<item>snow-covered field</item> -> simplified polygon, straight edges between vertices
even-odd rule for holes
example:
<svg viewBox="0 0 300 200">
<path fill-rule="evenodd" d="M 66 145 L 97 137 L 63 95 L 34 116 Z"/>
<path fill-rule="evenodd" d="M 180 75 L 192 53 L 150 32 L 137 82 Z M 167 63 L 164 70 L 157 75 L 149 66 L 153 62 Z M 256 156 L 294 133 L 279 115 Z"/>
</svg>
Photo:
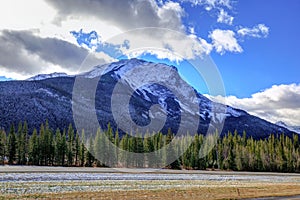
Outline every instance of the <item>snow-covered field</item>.
<svg viewBox="0 0 300 200">
<path fill-rule="evenodd" d="M 15 167 L 0 167 L 0 194 L 5 195 L 43 194 L 48 193 L 75 192 L 104 191 L 125 191 L 174 189 L 197 188 L 210 186 L 215 187 L 224 187 L 228 186 L 235 187 L 244 187 L 255 184 L 261 185 L 271 183 L 291 183 L 300 184 L 300 175 L 296 174 L 259 173 L 241 172 L 219 172 L 197 171 L 185 171 L 163 170 L 159 170 L 148 172 L 143 169 L 128 169 L 129 173 L 120 172 L 116 169 L 94 168 L 71 168 L 29 167 L 13 166 Z"/>
<path fill-rule="evenodd" d="M 0 176 L 0 183 L 19 182 L 55 182 L 78 181 L 103 181 L 107 180 L 116 181 L 153 181 L 157 180 L 161 181 L 178 180 L 192 180 L 215 181 L 251 181 L 274 182 L 300 182 L 300 176 L 296 176 L 268 175 L 253 175 L 247 174 L 249 175 L 216 174 L 189 174 L 191 173 L 185 174 L 175 174 L 167 173 L 169 174 L 159 173 L 99 173 L 75 173 L 57 172 L 52 173 L 2 173 Z"/>
</svg>

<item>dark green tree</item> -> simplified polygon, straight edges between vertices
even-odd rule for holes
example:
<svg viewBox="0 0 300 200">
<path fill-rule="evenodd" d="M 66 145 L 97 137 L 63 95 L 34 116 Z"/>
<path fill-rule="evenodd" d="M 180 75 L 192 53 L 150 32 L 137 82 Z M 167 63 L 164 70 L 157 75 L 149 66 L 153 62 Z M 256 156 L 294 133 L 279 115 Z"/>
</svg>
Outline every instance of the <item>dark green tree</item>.
<svg viewBox="0 0 300 200">
<path fill-rule="evenodd" d="M 165 142 L 166 148 L 166 160 L 169 168 L 174 169 L 181 169 L 181 167 L 175 151 L 175 147 L 174 145 L 175 141 L 173 141 L 174 136 L 170 129 L 168 129 L 168 131 Z"/>
<path fill-rule="evenodd" d="M 0 164 L 2 164 L 3 165 L 5 161 L 6 153 L 6 148 L 7 150 L 6 143 L 6 134 L 4 130 L 0 130 Z"/>
<path fill-rule="evenodd" d="M 121 153 L 120 151 L 120 155 L 119 159 L 123 167 L 128 167 L 129 163 L 128 161 L 129 157 L 128 156 L 129 152 L 128 154 L 129 148 L 129 138 L 128 134 L 125 134 L 122 138 L 120 142 L 120 149 L 122 149 Z"/>
<path fill-rule="evenodd" d="M 47 136 L 46 136 L 44 124 L 41 124 L 39 135 L 39 157 L 40 165 L 47 165 Z"/>
<path fill-rule="evenodd" d="M 59 129 L 56 129 L 54 144 L 54 162 L 56 165 L 60 165 L 61 164 L 62 156 L 62 148 L 61 150 L 62 137 L 61 133 Z"/>
<path fill-rule="evenodd" d="M 24 153 L 23 143 L 24 145 L 24 139 L 22 134 L 22 130 L 23 126 L 21 122 L 19 122 L 18 126 L 17 135 L 16 133 L 17 145 L 16 149 L 17 153 L 17 162 L 20 166 L 21 162 L 21 155 L 23 151 Z"/>
<path fill-rule="evenodd" d="M 10 132 L 8 136 L 8 145 L 7 143 L 8 149 L 8 162 L 11 166 L 12 163 L 13 165 L 16 158 L 17 144 L 17 142 L 15 133 L 15 129 L 13 123 L 10 128 Z"/>
<path fill-rule="evenodd" d="M 79 165 L 79 161 L 80 147 L 80 143 L 81 145 L 80 140 L 79 134 L 78 131 L 75 137 L 75 166 L 78 166 Z"/>
<path fill-rule="evenodd" d="M 72 126 L 72 124 L 70 124 L 68 130 L 68 139 L 67 154 L 68 166 L 72 166 L 74 161 L 75 149 L 75 139 L 74 130 Z"/>
<path fill-rule="evenodd" d="M 25 165 L 28 161 L 28 155 L 29 143 L 28 126 L 26 120 L 23 125 L 22 134 L 23 135 L 22 138 L 23 142 L 22 147 L 24 151 L 22 152 L 21 153 L 21 164 Z"/>
<path fill-rule="evenodd" d="M 68 146 L 67 145 L 66 131 L 64 129 L 63 133 L 60 146 L 60 151 L 61 149 L 60 156 L 61 162 L 60 162 L 61 164 L 59 165 L 63 166 L 65 165 L 65 161 L 66 157 L 67 149 Z"/>
<path fill-rule="evenodd" d="M 80 152 L 79 151 L 80 166 L 84 166 L 85 162 L 85 156 L 86 152 L 84 151 L 86 151 L 85 144 L 85 134 L 84 130 L 82 130 L 81 137 Z"/>
<path fill-rule="evenodd" d="M 40 156 L 39 139 L 37 133 L 37 131 L 38 130 L 34 129 L 33 133 L 29 140 L 29 153 L 28 151 L 29 159 L 29 163 L 35 165 L 39 165 L 40 163 Z"/>
<path fill-rule="evenodd" d="M 93 166 L 94 160 L 95 160 L 94 157 L 95 154 L 94 149 L 94 138 L 92 137 L 89 138 L 88 149 L 86 157 L 86 166 L 90 167 Z"/>
</svg>

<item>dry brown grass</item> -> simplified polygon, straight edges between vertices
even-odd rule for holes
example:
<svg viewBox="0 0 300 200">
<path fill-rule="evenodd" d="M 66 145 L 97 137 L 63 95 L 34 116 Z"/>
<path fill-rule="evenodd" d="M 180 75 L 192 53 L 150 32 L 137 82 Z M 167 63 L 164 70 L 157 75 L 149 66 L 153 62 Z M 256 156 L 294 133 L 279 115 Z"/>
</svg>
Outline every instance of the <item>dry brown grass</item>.
<svg viewBox="0 0 300 200">
<path fill-rule="evenodd" d="M 9 199 L 13 199 L 17 198 L 24 199 L 91 199 L 117 200 L 121 199 L 125 200 L 134 199 L 140 200 L 144 199 L 165 200 L 181 199 L 179 200 L 190 199 L 188 200 L 197 199 L 230 199 L 251 198 L 256 197 L 279 196 L 285 196 L 300 195 L 300 183 L 237 183 L 229 183 L 224 185 L 211 181 L 196 187 L 195 186 L 173 189 L 138 190 L 140 189 L 125 191 L 127 190 L 108 191 L 86 192 L 72 192 L 56 193 L 42 194 L 20 195 L 22 196 L 8 195 L 2 196 L 2 198 Z"/>
</svg>

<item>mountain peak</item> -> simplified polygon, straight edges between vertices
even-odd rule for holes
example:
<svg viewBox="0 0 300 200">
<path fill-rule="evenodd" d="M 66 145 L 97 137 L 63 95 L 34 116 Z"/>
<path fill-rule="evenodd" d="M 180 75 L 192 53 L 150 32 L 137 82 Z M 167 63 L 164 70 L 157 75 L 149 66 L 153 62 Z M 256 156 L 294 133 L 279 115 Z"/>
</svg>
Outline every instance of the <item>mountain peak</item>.
<svg viewBox="0 0 300 200">
<path fill-rule="evenodd" d="M 151 66 L 155 67 L 157 65 L 162 65 L 167 66 L 177 71 L 178 71 L 176 67 L 172 65 L 168 65 L 163 63 L 157 63 L 136 58 L 133 58 L 129 59 L 122 59 L 118 61 L 106 64 L 100 65 L 95 66 L 92 70 L 82 74 L 87 78 L 94 78 L 107 73 L 111 72 L 115 72 L 118 76 L 122 76 L 123 75 L 127 72 L 138 66 Z"/>
</svg>

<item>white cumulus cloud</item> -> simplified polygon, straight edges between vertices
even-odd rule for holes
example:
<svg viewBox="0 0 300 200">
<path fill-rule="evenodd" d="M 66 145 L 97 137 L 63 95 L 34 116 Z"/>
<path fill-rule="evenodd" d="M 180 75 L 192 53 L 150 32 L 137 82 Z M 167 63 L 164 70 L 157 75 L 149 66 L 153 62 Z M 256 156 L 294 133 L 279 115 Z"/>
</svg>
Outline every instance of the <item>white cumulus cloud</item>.
<svg viewBox="0 0 300 200">
<path fill-rule="evenodd" d="M 69 72 L 73 70 L 77 71 L 80 64 L 92 49 L 83 44 L 79 46 L 76 40 L 69 32 L 82 30 L 86 33 L 93 31 L 99 33 L 99 41 L 93 41 L 98 44 L 109 40 L 114 45 L 118 45 L 123 44 L 124 40 L 129 40 L 131 51 L 141 46 L 140 41 L 145 42 L 144 46 L 155 47 L 163 49 L 167 47 L 171 51 L 166 56 L 171 52 L 176 52 L 185 58 L 192 58 L 197 54 L 208 54 L 210 51 L 210 45 L 203 39 L 197 37 L 192 38 L 186 33 L 187 29 L 183 23 L 182 18 L 186 13 L 179 3 L 171 1 L 158 3 L 154 0 L 135 0 L 121 1 L 117 0 L 103 1 L 61 0 L 32 0 L 30 5 L 26 2 L 18 0 L 1 1 L 0 14 L 0 46 L 1 58 L 0 63 L 1 75 L 18 79 L 23 78 L 39 73 L 45 73 L 50 71 L 57 70 Z M 156 34 L 154 29 L 151 33 L 143 31 L 137 31 L 132 35 L 126 31 L 142 27 L 152 27 L 165 28 L 167 31 L 159 31 L 160 34 Z M 144 52 L 151 52 L 159 56 L 164 56 L 161 52 L 153 50 L 145 50 Z M 118 37 L 123 39 L 123 41 L 116 41 L 113 37 Z M 119 37 L 120 33 L 129 37 L 127 38 Z M 105 58 L 109 58 L 109 56 L 102 53 Z"/>
<path fill-rule="evenodd" d="M 235 37 L 235 33 L 231 30 L 227 30 L 215 29 L 209 36 L 212 40 L 212 44 L 215 49 L 218 53 L 223 54 L 227 51 L 234 52 L 242 52 L 243 50 L 242 48 Z"/>
<path fill-rule="evenodd" d="M 207 55 L 214 50 L 221 54 L 227 52 L 242 52 L 242 48 L 238 43 L 235 33 L 231 30 L 214 30 L 209 36 L 211 43 L 195 34 L 195 29 L 189 23 L 185 24 L 183 18 L 188 16 L 181 3 L 185 2 L 195 6 L 199 5 L 208 10 L 213 10 L 219 13 L 218 19 L 219 23 L 233 24 L 233 17 L 228 13 L 232 8 L 232 0 L 193 0 L 169 1 L 143 0 L 113 0 L 105 1 L 95 0 L 91 1 L 77 0 L 32 0 L 28 2 L 19 0 L 3 0 L 0 4 L 0 52 L 0 75 L 18 79 L 39 73 L 53 72 L 57 70 L 72 73 L 80 64 L 81 60 L 94 49 L 85 44 L 78 45 L 76 38 L 69 32 L 83 30 L 84 34 L 94 31 L 99 35 L 99 39 L 91 41 L 94 47 L 99 44 L 103 45 L 107 41 L 118 47 L 123 54 L 138 55 L 148 52 L 155 55 L 159 58 L 170 58 L 171 60 L 192 59 L 196 56 Z M 256 31 L 248 28 L 240 28 L 238 35 L 255 35 Z M 159 34 L 154 31 L 143 31 L 142 27 L 157 27 Z M 266 26 L 258 25 L 259 33 L 265 33 L 269 31 Z M 112 60 L 111 55 L 103 50 L 102 53 L 104 60 Z M 129 41 L 129 49 L 124 49 L 122 45 L 125 39 Z M 157 51 L 151 47 L 168 50 L 169 51 Z M 132 34 L 128 32 L 133 29 L 140 29 Z M 48 44 L 49 48 L 42 48 L 42 44 Z M 129 37 L 119 37 L 123 34 Z M 141 41 L 143 46 L 148 48 L 141 48 Z"/>
<path fill-rule="evenodd" d="M 94 18 L 113 25 L 124 31 L 136 28 L 147 27 L 161 27 L 176 30 L 181 30 L 184 28 L 181 21 L 181 18 L 184 13 L 184 11 L 180 4 L 175 2 L 169 1 L 161 5 L 160 5 L 154 0 L 126 0 L 94 1 L 72 0 L 45 0 L 57 10 L 55 21 L 58 25 L 71 18 L 78 19 Z"/>
<path fill-rule="evenodd" d="M 294 126 L 300 126 L 300 84 L 293 84 L 285 85 L 281 85 L 273 85 L 272 87 L 260 92 L 254 94 L 249 98 L 238 98 L 235 96 L 222 97 L 220 96 L 213 97 L 208 95 L 205 95 L 212 100 L 219 102 L 225 102 L 229 105 L 233 107 L 243 109 L 252 114 L 272 122 L 274 123 L 278 121 L 284 121 L 286 124 Z"/>
</svg>

